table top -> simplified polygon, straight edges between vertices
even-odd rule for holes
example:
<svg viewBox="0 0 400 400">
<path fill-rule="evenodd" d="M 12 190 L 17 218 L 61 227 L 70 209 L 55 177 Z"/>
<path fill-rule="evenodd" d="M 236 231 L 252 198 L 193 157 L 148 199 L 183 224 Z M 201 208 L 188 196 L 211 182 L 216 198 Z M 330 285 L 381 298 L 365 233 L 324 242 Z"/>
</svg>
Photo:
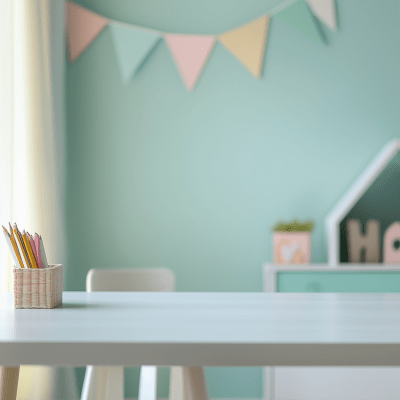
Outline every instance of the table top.
<svg viewBox="0 0 400 400">
<path fill-rule="evenodd" d="M 360 293 L 226 293 L 92 292 L 63 292 L 63 305 L 54 309 L 14 309 L 12 293 L 0 293 L 0 365 L 38 364 L 55 365 L 199 365 L 204 366 L 261 365 L 400 365 L 400 294 Z"/>
</svg>

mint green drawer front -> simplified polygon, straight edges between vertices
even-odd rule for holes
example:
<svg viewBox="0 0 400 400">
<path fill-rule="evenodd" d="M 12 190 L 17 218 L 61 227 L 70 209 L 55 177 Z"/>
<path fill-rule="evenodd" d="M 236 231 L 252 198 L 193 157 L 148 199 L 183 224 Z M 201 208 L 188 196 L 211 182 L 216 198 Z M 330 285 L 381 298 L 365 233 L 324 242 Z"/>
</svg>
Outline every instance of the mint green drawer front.
<svg viewBox="0 0 400 400">
<path fill-rule="evenodd" d="M 371 292 L 400 292 L 400 272 L 320 272 L 295 272 L 277 272 L 277 291 L 280 292 Z"/>
</svg>

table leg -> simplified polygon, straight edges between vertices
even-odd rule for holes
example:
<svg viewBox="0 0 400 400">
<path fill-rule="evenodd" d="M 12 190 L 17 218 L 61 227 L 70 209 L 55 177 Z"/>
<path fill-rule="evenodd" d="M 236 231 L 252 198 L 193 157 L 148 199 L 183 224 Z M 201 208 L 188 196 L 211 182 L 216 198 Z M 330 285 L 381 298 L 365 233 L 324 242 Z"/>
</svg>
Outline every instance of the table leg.
<svg viewBox="0 0 400 400">
<path fill-rule="evenodd" d="M 8 367 L 2 366 L 0 369 L 0 400 L 16 400 L 18 383 L 19 371 L 19 366 L 15 367 Z"/>
</svg>

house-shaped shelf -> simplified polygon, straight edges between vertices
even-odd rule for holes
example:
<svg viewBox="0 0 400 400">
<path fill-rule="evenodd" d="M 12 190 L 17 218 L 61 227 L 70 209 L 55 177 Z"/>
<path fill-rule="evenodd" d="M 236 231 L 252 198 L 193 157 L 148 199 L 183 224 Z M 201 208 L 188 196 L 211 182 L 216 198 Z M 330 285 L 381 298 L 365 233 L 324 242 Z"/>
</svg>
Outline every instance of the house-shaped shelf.
<svg viewBox="0 0 400 400">
<path fill-rule="evenodd" d="M 326 219 L 326 225 L 328 240 L 328 261 L 330 266 L 334 266 L 347 261 L 346 219 L 358 219 L 363 225 L 368 220 L 374 219 L 380 221 L 381 240 L 381 244 L 380 248 L 382 249 L 382 236 L 387 227 L 395 221 L 400 221 L 400 140 L 393 140 L 384 147 L 329 214 Z"/>
</svg>

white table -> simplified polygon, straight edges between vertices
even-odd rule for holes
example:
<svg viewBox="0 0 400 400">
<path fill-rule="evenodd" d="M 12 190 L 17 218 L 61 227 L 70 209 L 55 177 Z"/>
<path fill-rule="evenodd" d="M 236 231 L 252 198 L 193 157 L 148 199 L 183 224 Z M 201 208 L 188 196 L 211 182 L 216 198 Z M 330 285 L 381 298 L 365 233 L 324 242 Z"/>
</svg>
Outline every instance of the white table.
<svg viewBox="0 0 400 400">
<path fill-rule="evenodd" d="M 306 293 L 147 293 L 64 292 L 63 306 L 55 309 L 13 309 L 12 294 L 0 294 L 0 365 L 17 367 L 4 370 L 0 399 L 12 399 L 18 375 L 17 370 L 20 364 L 34 364 L 66 366 L 105 365 L 132 366 L 147 365 L 220 366 L 400 366 L 400 294 Z M 8 390 L 4 385 L 8 376 Z"/>
</svg>

